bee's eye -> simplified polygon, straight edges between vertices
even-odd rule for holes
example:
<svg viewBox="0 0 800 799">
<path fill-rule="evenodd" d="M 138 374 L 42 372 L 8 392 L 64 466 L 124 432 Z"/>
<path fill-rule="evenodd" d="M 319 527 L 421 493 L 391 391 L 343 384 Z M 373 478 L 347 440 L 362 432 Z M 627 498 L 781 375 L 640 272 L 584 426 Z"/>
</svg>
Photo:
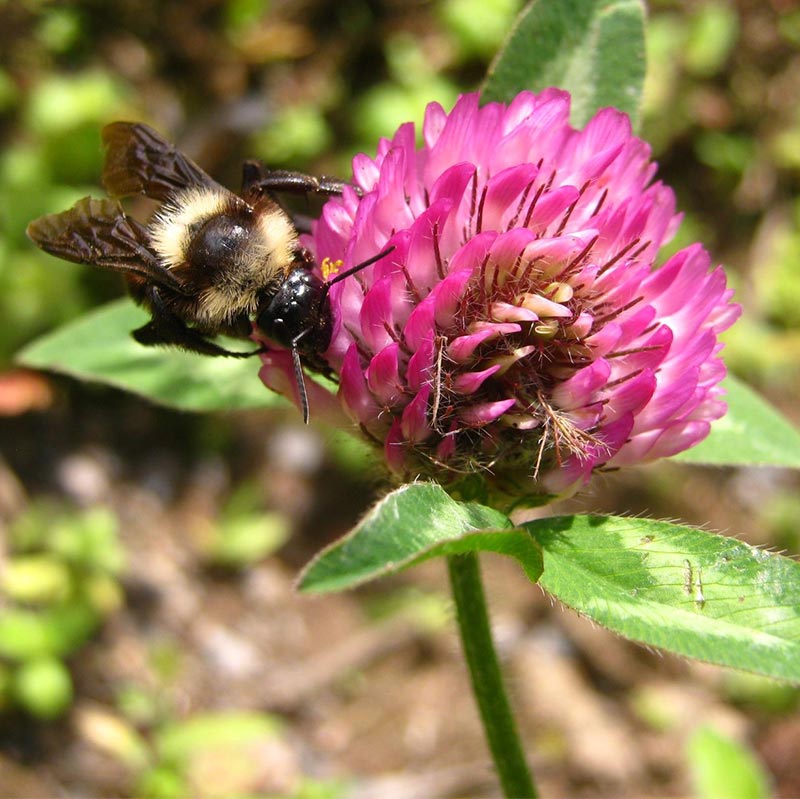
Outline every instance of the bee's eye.
<svg viewBox="0 0 800 799">
<path fill-rule="evenodd" d="M 187 260 L 192 264 L 206 268 L 222 268 L 234 262 L 237 256 L 246 245 L 250 236 L 249 220 L 240 216 L 221 214 L 212 217 L 200 226 L 193 236 L 187 252 Z"/>
</svg>

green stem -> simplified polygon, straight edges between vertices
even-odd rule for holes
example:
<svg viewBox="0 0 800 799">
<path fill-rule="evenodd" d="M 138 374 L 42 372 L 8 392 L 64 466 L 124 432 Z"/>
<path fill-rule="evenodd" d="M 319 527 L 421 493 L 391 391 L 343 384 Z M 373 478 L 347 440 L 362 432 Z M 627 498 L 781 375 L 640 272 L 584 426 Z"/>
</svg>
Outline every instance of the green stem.
<svg viewBox="0 0 800 799">
<path fill-rule="evenodd" d="M 536 799 L 537 792 L 530 775 L 521 743 L 503 684 L 500 668 L 493 644 L 477 554 L 468 554 L 448 556 L 451 588 L 455 602 L 462 643 L 470 674 L 474 693 L 490 749 L 505 796 L 511 799 Z"/>
</svg>

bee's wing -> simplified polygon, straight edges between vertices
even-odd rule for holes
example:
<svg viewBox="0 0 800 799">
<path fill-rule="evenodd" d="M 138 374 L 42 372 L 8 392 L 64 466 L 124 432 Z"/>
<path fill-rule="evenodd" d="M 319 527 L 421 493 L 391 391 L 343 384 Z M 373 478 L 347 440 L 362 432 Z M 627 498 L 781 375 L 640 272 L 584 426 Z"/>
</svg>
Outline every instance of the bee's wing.
<svg viewBox="0 0 800 799">
<path fill-rule="evenodd" d="M 67 211 L 38 218 L 28 225 L 27 236 L 45 252 L 69 261 L 88 264 L 118 272 L 135 274 L 183 294 L 184 286 L 171 271 L 160 264 L 157 257 L 148 246 L 146 228 L 135 220 L 125 215 L 119 203 L 113 200 L 84 197 Z"/>
<path fill-rule="evenodd" d="M 106 152 L 102 181 L 109 195 L 113 197 L 122 197 L 141 194 L 162 202 L 178 191 L 193 186 L 206 186 L 222 191 L 227 191 L 171 144 L 163 139 L 150 127 L 141 123 L 115 122 L 106 126 L 101 133 Z"/>
</svg>

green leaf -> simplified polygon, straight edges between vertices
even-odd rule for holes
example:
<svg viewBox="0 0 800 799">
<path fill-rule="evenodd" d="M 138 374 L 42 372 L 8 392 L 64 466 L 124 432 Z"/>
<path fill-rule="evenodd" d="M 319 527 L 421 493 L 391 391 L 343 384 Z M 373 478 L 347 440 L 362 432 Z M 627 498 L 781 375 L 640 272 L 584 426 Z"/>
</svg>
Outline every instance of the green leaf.
<svg viewBox="0 0 800 799">
<path fill-rule="evenodd" d="M 568 90 L 572 96 L 572 123 L 581 128 L 600 107 L 613 106 L 627 113 L 636 128 L 638 120 L 640 101 L 645 75 L 644 8 L 641 0 L 532 0 L 520 14 L 504 46 L 489 69 L 482 91 L 483 101 L 497 100 L 508 102 L 521 91 L 527 89 L 537 91 L 553 86 Z"/>
<path fill-rule="evenodd" d="M 324 550 L 309 564 L 301 575 L 299 585 L 302 591 L 321 593 L 347 589 L 430 557 L 476 551 L 492 551 L 518 558 L 532 581 L 536 580 L 541 570 L 541 557 L 529 536 L 514 528 L 510 520 L 502 513 L 481 505 L 456 501 L 434 483 L 413 483 L 395 490 L 374 506 L 365 518 L 347 535 Z"/>
<path fill-rule="evenodd" d="M 562 602 L 600 624 L 632 640 L 711 663 L 752 671 L 785 680 L 800 682 L 800 563 L 725 537 L 688 527 L 653 520 L 610 517 L 577 516 L 548 518 L 523 524 L 543 550 L 544 571 L 539 581 L 542 587 Z"/>
<path fill-rule="evenodd" d="M 713 423 L 710 436 L 695 447 L 674 457 L 686 462 L 715 465 L 752 465 L 800 468 L 800 432 L 773 407 L 746 385 L 729 374 L 722 386 L 728 391 L 725 399 L 729 407 L 727 415 Z"/>
<path fill-rule="evenodd" d="M 17 360 L 25 366 L 55 371 L 81 379 L 95 381 L 133 392 L 161 404 L 190 411 L 228 410 L 274 406 L 283 400 L 264 387 L 258 377 L 259 362 L 254 358 L 210 358 L 171 348 L 142 346 L 132 339 L 130 331 L 148 322 L 148 313 L 124 298 L 109 304 L 34 341 L 19 354 Z"/>
<path fill-rule="evenodd" d="M 739 743 L 709 727 L 702 727 L 694 732 L 688 743 L 688 757 L 696 799 L 769 799 L 770 793 L 767 776 L 752 753 Z"/>
</svg>

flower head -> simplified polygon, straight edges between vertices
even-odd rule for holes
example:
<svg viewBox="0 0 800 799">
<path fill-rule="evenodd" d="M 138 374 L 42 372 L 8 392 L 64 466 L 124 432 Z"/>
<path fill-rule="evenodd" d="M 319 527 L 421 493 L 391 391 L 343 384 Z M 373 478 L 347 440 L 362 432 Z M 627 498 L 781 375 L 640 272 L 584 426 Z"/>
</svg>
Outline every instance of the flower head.
<svg viewBox="0 0 800 799">
<path fill-rule="evenodd" d="M 612 108 L 599 111 L 581 131 L 569 126 L 569 94 L 549 89 L 537 95 L 524 91 L 511 104 L 489 103 L 480 107 L 477 94 L 463 95 L 449 115 L 436 103 L 426 108 L 422 148 L 416 148 L 413 124 L 402 125 L 391 140 L 381 140 L 375 159 L 360 154 L 353 161 L 355 190 L 329 201 L 307 242 L 319 260 L 341 261 L 345 270 L 393 246 L 382 260 L 330 287 L 334 332 L 325 360 L 339 381 L 339 400 L 347 413 L 369 437 L 382 444 L 389 467 L 402 476 L 435 475 L 441 482 L 483 470 L 511 491 L 528 494 L 565 494 L 583 485 L 594 471 L 672 455 L 701 441 L 726 408 L 718 385 L 725 373 L 718 337 L 739 315 L 721 267 L 714 268 L 701 245 L 690 245 L 656 268 L 657 252 L 680 223 L 671 189 L 653 180 L 656 169 L 646 143 L 632 135 L 628 117 Z M 270 353 L 263 375 L 270 386 L 291 373 Z"/>
</svg>

